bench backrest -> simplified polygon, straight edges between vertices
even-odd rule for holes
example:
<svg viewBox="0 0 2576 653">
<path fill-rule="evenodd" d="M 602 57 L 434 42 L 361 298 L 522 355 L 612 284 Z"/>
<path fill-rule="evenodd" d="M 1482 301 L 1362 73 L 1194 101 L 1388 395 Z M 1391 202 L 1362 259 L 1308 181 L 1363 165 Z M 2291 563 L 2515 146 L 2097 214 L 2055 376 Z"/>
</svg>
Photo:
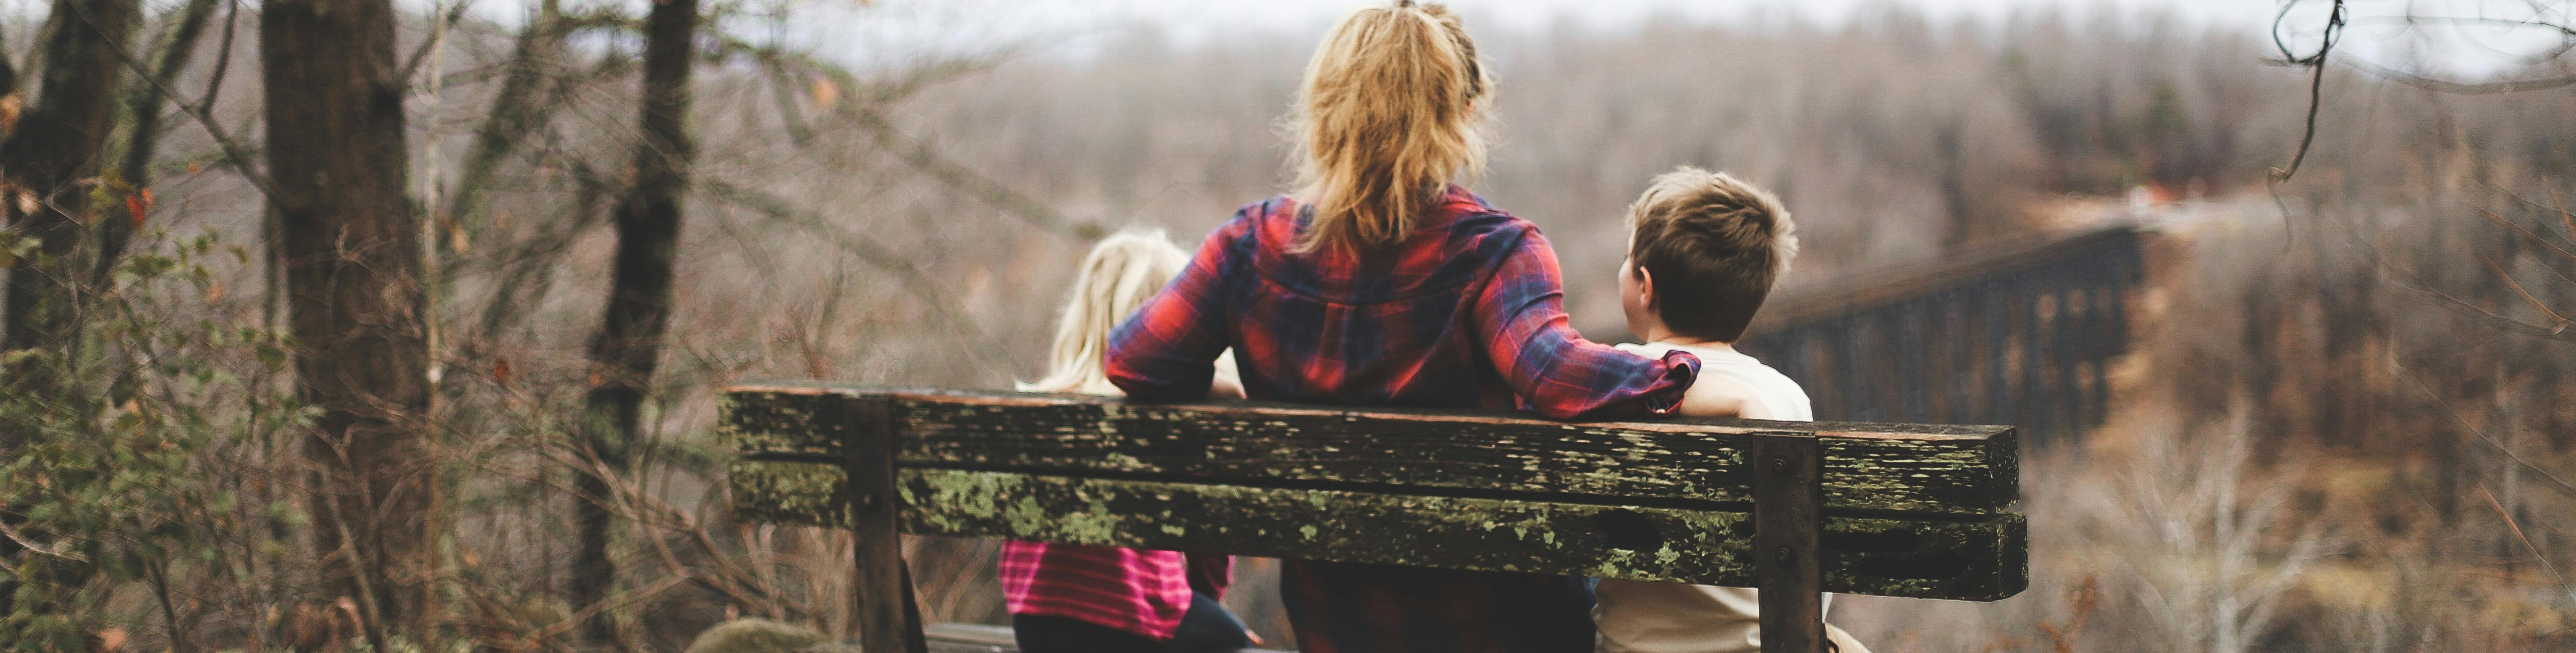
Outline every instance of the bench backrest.
<svg viewBox="0 0 2576 653">
<path fill-rule="evenodd" d="M 722 424 L 742 455 L 731 471 L 735 511 L 746 519 L 828 526 L 852 525 L 848 469 L 888 469 L 900 504 L 892 517 L 904 532 L 1435 567 L 1754 586 L 1753 451 L 1765 441 L 1811 437 L 1821 458 L 1822 588 L 1832 592 L 1979 601 L 2007 598 L 2027 586 L 2025 520 L 2016 511 L 2018 453 L 2012 428 L 1692 419 L 1659 422 L 1564 423 L 1504 412 L 1326 408 L 1256 403 L 1132 404 L 1105 397 L 781 384 L 737 386 L 728 390 Z"/>
</svg>

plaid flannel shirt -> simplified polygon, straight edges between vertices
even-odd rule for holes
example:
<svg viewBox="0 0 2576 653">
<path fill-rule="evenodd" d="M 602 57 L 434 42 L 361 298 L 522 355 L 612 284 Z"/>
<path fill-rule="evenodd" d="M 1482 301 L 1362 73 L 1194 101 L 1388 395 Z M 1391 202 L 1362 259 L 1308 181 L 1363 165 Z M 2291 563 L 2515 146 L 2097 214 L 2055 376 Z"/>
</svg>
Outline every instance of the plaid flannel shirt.
<svg viewBox="0 0 2576 653">
<path fill-rule="evenodd" d="M 1657 361 L 1585 340 L 1570 327 L 1562 306 L 1562 279 L 1553 251 L 1534 225 L 1488 206 L 1482 199 L 1454 186 L 1408 238 L 1390 251 L 1292 253 L 1305 213 L 1288 197 L 1247 206 L 1208 238 L 1181 274 L 1112 333 L 1105 362 L 1108 378 L 1134 400 L 1204 399 L 1217 355 L 1233 347 L 1245 392 L 1252 399 L 1351 406 L 1524 408 L 1559 419 L 1669 415 L 1696 374 L 1699 360 L 1679 352 Z"/>
<path fill-rule="evenodd" d="M 1375 252 L 1292 252 L 1309 213 L 1287 197 L 1245 207 L 1207 238 L 1185 270 L 1112 333 L 1105 361 L 1108 378 L 1135 400 L 1187 401 L 1205 398 L 1218 354 L 1232 347 L 1247 397 L 1253 399 L 1330 405 L 1447 408 L 1521 408 L 1559 419 L 1669 415 L 1698 372 L 1700 361 L 1681 351 L 1653 360 L 1585 340 L 1570 327 L 1562 306 L 1562 281 L 1553 250 L 1534 226 L 1453 185 L 1401 244 Z M 1592 637 L 1589 586 L 1572 579 L 1289 561 L 1284 589 L 1301 648 L 1311 653 L 1427 653 L 1457 651 L 1589 651 Z"/>
</svg>

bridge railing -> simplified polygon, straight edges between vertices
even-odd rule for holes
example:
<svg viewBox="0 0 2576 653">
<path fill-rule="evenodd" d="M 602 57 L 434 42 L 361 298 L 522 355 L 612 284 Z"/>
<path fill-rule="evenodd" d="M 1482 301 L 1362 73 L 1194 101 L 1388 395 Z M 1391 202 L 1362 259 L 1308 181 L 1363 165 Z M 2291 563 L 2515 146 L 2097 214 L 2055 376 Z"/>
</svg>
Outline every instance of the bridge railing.
<svg viewBox="0 0 2576 653">
<path fill-rule="evenodd" d="M 2144 234 L 2135 225 L 2115 224 L 2066 235 L 1975 248 L 1935 265 L 1868 271 L 1773 301 L 1739 347 L 1804 384 L 1820 420 L 2011 424 L 2033 443 L 2060 439 L 2101 423 L 2109 403 L 2108 364 L 2130 348 L 2130 302 L 2144 283 Z"/>
</svg>

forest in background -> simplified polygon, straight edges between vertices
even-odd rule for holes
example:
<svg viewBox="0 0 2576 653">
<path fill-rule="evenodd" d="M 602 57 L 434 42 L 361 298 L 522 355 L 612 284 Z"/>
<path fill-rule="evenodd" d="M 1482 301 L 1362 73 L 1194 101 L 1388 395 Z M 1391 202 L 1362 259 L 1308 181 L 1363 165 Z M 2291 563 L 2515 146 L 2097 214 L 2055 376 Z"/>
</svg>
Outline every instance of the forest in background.
<svg viewBox="0 0 2576 653">
<path fill-rule="evenodd" d="M 299 194 L 274 177 L 308 121 L 277 124 L 271 54 L 331 40 L 262 30 L 288 2 L 58 0 L 54 13 L 1 26 L 20 114 L 0 159 L 18 190 L 49 125 L 84 96 L 104 131 L 43 197 L 11 201 L 10 280 L 69 278 L 60 310 L 9 309 L 81 326 L 31 348 L 13 338 L 8 383 L 41 369 L 52 387 L 0 394 L 10 584 L 0 630 L 25 650 L 675 650 L 730 614 L 847 630 L 846 534 L 734 522 L 723 510 L 724 447 L 712 439 L 715 388 L 736 379 L 785 378 L 996 388 L 1035 375 L 1068 269 L 1105 229 L 1161 227 L 1183 244 L 1285 182 L 1279 123 L 1314 35 L 1264 34 L 1181 46 L 1148 28 L 1108 32 L 1091 56 L 1049 56 L 1034 42 L 845 65 L 775 37 L 794 6 L 719 2 L 654 16 L 627 6 L 540 1 L 522 22 L 492 23 L 449 5 L 387 17 L 398 111 L 392 198 L 372 261 L 411 259 L 381 310 L 346 316 L 417 342 L 416 405 L 375 415 L 404 449 L 405 546 L 372 550 L 326 497 L 364 468 L 324 452 L 366 403 L 314 390 L 316 364 L 363 369 L 391 358 L 316 348 L 290 300 L 311 268 L 273 208 Z M 2035 554 L 2032 591 L 1996 605 L 1846 599 L 1834 617 L 1881 650 L 2546 651 L 2571 640 L 2576 405 L 2563 311 L 2576 310 L 2576 226 L 2565 210 L 2576 147 L 2576 95 L 2563 86 L 2505 92 L 2329 64 L 2306 163 L 2288 183 L 2266 184 L 2308 135 L 2308 69 L 2285 65 L 2260 26 L 2211 27 L 2157 14 L 2024 13 L 1999 23 L 1945 23 L 1890 9 L 1843 24 L 1647 25 L 1633 30 L 1479 34 L 1500 81 L 1496 156 L 1475 189 L 1546 230 L 1566 264 L 1570 309 L 1595 338 L 1618 338 L 1610 274 L 1624 241 L 1619 212 L 1652 174 L 1685 163 L 1732 171 L 1781 192 L 1807 243 L 1784 293 L 1984 241 L 2044 232 L 2142 191 L 2164 238 L 2110 423 L 2081 445 L 2034 452 L 2024 472 Z M 907 545 L 932 619 L 1000 620 L 991 543 L 925 538 Z M 1258 562 L 1231 601 L 1275 647 L 1291 644 Z M 60 18 L 132 6 L 120 48 L 79 48 Z M 693 103 L 648 105 L 640 84 L 678 69 Z M 658 341 L 605 337 L 656 307 L 668 309 Z M 665 294 L 629 293 L 658 241 Z M 2530 78 L 2566 74 L 2563 61 L 2539 59 Z M 674 40 L 672 16 L 703 15 Z"/>
</svg>

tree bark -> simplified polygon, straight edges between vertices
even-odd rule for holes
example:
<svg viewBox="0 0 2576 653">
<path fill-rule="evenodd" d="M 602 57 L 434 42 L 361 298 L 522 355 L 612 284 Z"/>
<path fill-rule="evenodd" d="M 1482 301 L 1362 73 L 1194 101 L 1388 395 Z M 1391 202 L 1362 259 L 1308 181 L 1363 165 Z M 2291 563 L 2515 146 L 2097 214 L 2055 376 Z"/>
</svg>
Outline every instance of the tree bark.
<svg viewBox="0 0 2576 653">
<path fill-rule="evenodd" d="M 590 356 L 599 381 L 586 396 L 585 443 L 600 460 L 603 473 L 584 475 L 580 489 L 592 500 L 578 505 L 579 543 L 572 584 L 576 606 L 596 605 L 607 598 L 616 574 L 610 555 L 612 516 L 602 502 L 612 500 L 607 475 L 623 473 L 641 429 L 640 408 L 655 370 L 670 312 L 674 258 L 681 217 L 681 202 L 688 189 L 693 148 L 687 127 L 694 34 L 699 18 L 697 0 L 655 0 L 647 18 L 639 140 L 634 160 L 635 183 L 614 212 L 618 246 L 602 325 L 591 345 Z M 615 642 L 614 622 L 604 611 L 585 624 L 585 632 L 594 642 Z"/>
<path fill-rule="evenodd" d="M 0 146 L 0 213 L 19 237 L 35 239 L 35 248 L 10 264 L 0 317 L 0 350 L 39 349 L 67 357 L 79 336 L 77 255 L 90 193 L 78 181 L 97 174 L 98 160 L 114 121 L 116 90 L 123 71 L 119 53 L 139 20 L 139 0 L 59 0 L 52 8 L 56 25 L 43 44 L 42 94 L 33 110 L 18 116 L 17 71 L 0 55 L 0 124 L 7 134 Z M 58 391 L 57 363 L 31 358 L 0 370 L 0 393 L 28 393 L 55 401 L 88 401 L 86 397 Z M 69 583 L 89 573 L 86 569 L 50 562 L 38 571 Z M 0 424 L 0 456 L 19 445 L 23 425 Z M 0 578 L 0 616 L 13 613 L 17 582 Z M 12 538 L 0 538 L 0 564 L 16 564 L 25 549 Z"/>
<path fill-rule="evenodd" d="M 124 67 L 121 54 L 140 16 L 138 0 L 59 0 L 52 6 L 58 27 L 46 38 L 39 100 L 0 145 L 0 202 L 18 236 L 36 241 L 35 251 L 12 262 L 6 291 L 5 326 L 0 326 L 0 350 L 43 349 L 64 353 L 78 335 L 79 251 L 90 188 L 77 182 L 97 175 L 102 151 L 113 126 Z M 7 390 L 42 392 L 55 381 L 41 362 L 31 361 L 4 372 Z"/>
<path fill-rule="evenodd" d="M 428 589 L 437 536 L 439 488 L 429 445 L 431 396 L 418 216 L 406 192 L 408 165 L 403 108 L 406 88 L 396 57 L 395 11 L 389 0 L 269 0 L 261 14 L 260 35 L 270 164 L 286 279 L 289 329 L 302 345 L 295 356 L 299 395 L 323 410 L 306 445 L 319 475 L 312 500 L 317 548 L 324 556 L 322 578 L 333 591 L 358 600 L 374 650 L 385 651 L 390 634 L 409 634 L 419 643 L 435 610 Z"/>
</svg>

